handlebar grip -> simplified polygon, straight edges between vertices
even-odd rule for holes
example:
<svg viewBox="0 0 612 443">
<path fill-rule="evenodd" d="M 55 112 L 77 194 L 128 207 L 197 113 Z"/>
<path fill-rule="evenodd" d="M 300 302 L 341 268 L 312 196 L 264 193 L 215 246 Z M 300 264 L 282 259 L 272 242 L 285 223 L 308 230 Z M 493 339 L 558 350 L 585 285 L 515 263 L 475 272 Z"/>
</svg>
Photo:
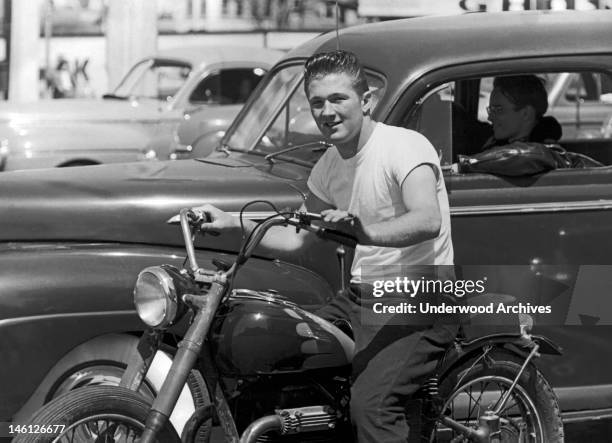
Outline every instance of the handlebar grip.
<svg viewBox="0 0 612 443">
<path fill-rule="evenodd" d="M 208 223 L 212 222 L 212 219 L 208 213 L 202 211 L 201 216 L 200 223 Z M 221 232 L 210 230 L 208 231 L 204 231 L 208 234 L 214 236 L 219 236 Z"/>
<path fill-rule="evenodd" d="M 204 212 L 197 213 L 191 210 L 190 209 L 187 213 L 190 223 L 191 224 L 199 228 L 202 223 L 210 223 L 212 220 L 208 213 Z M 205 231 L 208 235 L 217 236 L 221 233 L 217 231 Z"/>
<path fill-rule="evenodd" d="M 208 223 L 212 221 L 209 214 L 205 212 L 195 213 L 194 211 L 190 210 L 188 214 L 190 221 L 195 222 L 204 223 Z"/>
<path fill-rule="evenodd" d="M 349 247 L 354 248 L 358 244 L 357 239 L 352 236 L 337 230 L 330 229 L 326 228 L 320 228 L 316 233 L 319 237 L 331 240 Z"/>
</svg>

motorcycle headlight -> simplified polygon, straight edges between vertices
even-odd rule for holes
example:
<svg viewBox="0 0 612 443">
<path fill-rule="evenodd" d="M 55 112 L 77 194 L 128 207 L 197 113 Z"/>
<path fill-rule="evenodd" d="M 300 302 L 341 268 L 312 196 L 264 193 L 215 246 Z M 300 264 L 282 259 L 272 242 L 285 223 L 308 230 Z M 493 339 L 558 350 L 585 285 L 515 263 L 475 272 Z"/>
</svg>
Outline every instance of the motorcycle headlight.
<svg viewBox="0 0 612 443">
<path fill-rule="evenodd" d="M 162 267 L 149 267 L 140 272 L 135 285 L 134 294 L 134 303 L 139 316 L 146 325 L 155 328 L 164 328 L 170 325 L 175 319 L 177 312 L 177 293 L 173 279 Z"/>
</svg>

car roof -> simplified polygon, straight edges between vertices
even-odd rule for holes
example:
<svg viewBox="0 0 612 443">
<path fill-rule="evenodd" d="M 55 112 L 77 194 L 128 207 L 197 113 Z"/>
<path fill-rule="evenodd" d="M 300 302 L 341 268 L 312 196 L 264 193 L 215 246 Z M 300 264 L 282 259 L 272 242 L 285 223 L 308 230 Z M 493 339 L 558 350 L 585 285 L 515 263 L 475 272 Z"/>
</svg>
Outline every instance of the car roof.
<svg viewBox="0 0 612 443">
<path fill-rule="evenodd" d="M 222 45 L 202 45 L 200 46 L 193 46 L 179 47 L 160 51 L 155 54 L 155 58 L 189 63 L 193 69 L 196 69 L 213 64 L 227 62 L 245 62 L 255 65 L 272 65 L 280 59 L 285 52 L 266 48 Z"/>
<path fill-rule="evenodd" d="M 477 13 L 449 16 L 423 17 L 389 21 L 346 28 L 339 32 L 340 48 L 355 52 L 365 67 L 384 73 L 390 83 L 398 82 L 402 83 L 407 79 L 425 71 L 455 64 L 464 64 L 473 61 L 510 59 L 517 56 L 543 56 L 568 54 L 612 53 L 612 11 L 597 10 L 593 11 L 533 11 L 490 13 Z M 335 32 L 329 32 L 306 43 L 289 52 L 283 60 L 308 57 L 314 53 L 336 49 L 337 42 Z M 398 58 L 408 62 L 398 64 Z"/>
</svg>

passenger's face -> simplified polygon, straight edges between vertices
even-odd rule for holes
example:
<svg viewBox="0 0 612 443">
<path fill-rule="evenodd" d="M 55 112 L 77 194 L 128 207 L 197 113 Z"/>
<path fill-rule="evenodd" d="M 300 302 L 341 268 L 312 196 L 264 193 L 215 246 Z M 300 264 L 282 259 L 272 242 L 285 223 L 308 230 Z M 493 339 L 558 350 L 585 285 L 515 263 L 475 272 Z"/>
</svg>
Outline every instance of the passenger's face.
<svg viewBox="0 0 612 443">
<path fill-rule="evenodd" d="M 497 140 L 514 139 L 526 136 L 525 132 L 527 129 L 524 109 L 517 109 L 516 105 L 509 100 L 500 90 L 494 89 L 491 94 L 489 102 L 489 118 L 493 127 L 494 135 Z"/>
<path fill-rule="evenodd" d="M 340 73 L 327 75 L 313 79 L 309 85 L 307 93 L 312 114 L 324 138 L 331 143 L 338 145 L 358 141 L 361 128 L 367 100 L 355 90 L 352 84 L 353 80 L 348 74 Z"/>
</svg>

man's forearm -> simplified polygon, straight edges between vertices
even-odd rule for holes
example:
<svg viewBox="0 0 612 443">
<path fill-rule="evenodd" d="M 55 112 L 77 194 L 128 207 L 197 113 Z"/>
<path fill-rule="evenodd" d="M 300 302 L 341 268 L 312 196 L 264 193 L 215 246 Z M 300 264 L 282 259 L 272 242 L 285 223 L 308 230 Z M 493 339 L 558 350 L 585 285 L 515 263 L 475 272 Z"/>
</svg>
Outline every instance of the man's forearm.
<svg viewBox="0 0 612 443">
<path fill-rule="evenodd" d="M 397 218 L 390 220 L 369 225 L 364 227 L 364 234 L 363 244 L 387 247 L 405 247 L 417 244 L 437 237 L 439 233 L 441 224 L 440 218 L 427 213 L 420 214 L 408 213 Z"/>
<path fill-rule="evenodd" d="M 258 252 L 268 255 L 275 255 L 279 253 L 293 252 L 301 247 L 304 241 L 303 236 L 304 233 L 296 234 L 295 229 L 282 226 L 275 226 L 269 229 L 257 248 Z M 235 228 L 235 233 L 245 238 L 249 236 L 257 226 L 256 221 L 248 220 L 243 220 L 244 232 L 239 226 Z"/>
</svg>

